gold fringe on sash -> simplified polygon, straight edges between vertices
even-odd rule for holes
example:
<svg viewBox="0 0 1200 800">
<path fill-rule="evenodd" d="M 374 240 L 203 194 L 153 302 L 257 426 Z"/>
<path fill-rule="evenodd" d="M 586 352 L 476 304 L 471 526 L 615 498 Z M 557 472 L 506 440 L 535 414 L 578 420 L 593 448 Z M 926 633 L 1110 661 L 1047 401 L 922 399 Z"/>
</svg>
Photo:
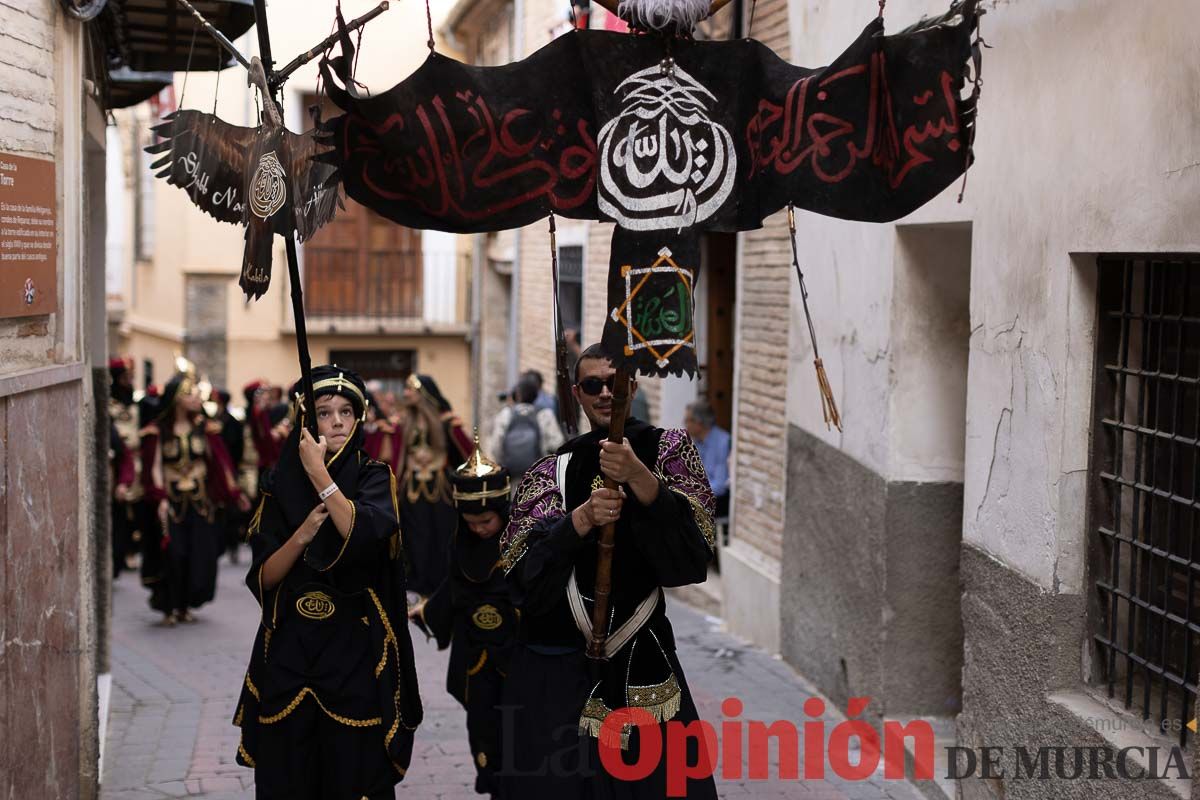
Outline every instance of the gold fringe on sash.
<svg viewBox="0 0 1200 800">
<path fill-rule="evenodd" d="M 648 713 L 659 723 L 664 723 L 672 719 L 680 712 L 682 692 L 675 674 L 671 674 L 665 681 L 656 685 L 627 687 L 628 708 L 637 708 Z M 579 733 L 598 739 L 602 745 L 628 750 L 632 723 L 623 725 L 618 740 L 610 729 L 604 728 L 604 721 L 612 711 L 600 698 L 592 696 L 586 703 L 579 721 Z"/>
</svg>

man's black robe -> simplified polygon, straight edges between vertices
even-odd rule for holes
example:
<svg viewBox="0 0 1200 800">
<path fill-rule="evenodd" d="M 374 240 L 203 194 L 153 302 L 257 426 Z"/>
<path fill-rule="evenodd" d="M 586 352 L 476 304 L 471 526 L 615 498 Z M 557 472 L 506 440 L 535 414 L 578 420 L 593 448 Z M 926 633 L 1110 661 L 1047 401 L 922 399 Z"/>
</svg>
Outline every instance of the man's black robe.
<svg viewBox="0 0 1200 800">
<path fill-rule="evenodd" d="M 570 510 L 585 502 L 600 481 L 599 444 L 607 432 L 592 432 L 566 443 L 557 455 L 544 459 L 531 468 L 517 489 L 511 521 L 503 541 L 505 566 L 522 617 L 505 692 L 505 741 L 513 743 L 504 765 L 506 796 L 538 798 L 665 798 L 665 760 L 644 781 L 624 782 L 606 773 L 599 759 L 598 740 L 606 715 L 619 708 L 639 708 L 653 716 L 663 742 L 667 721 L 691 722 L 699 718 L 679 662 L 661 588 L 704 582 L 713 544 L 713 498 L 697 450 L 683 431 L 659 429 L 630 418 L 625 433 L 637 455 L 659 479 L 659 494 L 649 506 L 642 506 L 628 486 L 626 504 L 617 524 L 612 571 L 612 634 L 641 609 L 653 608 L 639 631 L 606 662 L 593 662 L 585 656 L 586 640 L 571 609 L 571 580 L 573 573 L 584 615 L 590 621 L 598 530 L 579 538 L 570 519 Z M 639 757 L 641 732 L 635 728 L 622 731 L 619 743 L 629 764 Z M 715 783 L 710 779 L 688 781 L 687 798 L 716 798 Z M 694 745 L 689 747 L 689 764 L 700 758 Z M 565 499 L 558 476 L 565 475 Z"/>
</svg>

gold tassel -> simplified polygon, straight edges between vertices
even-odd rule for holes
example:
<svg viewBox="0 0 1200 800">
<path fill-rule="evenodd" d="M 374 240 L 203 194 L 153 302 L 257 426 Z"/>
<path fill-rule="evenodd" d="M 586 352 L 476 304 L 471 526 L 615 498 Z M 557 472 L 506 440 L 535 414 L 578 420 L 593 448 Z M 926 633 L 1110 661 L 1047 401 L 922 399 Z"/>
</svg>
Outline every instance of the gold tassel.
<svg viewBox="0 0 1200 800">
<path fill-rule="evenodd" d="M 610 728 L 604 728 L 604 721 L 612 711 L 598 698 L 591 698 L 586 703 L 578 723 L 579 733 L 596 739 L 604 746 L 624 750 L 629 750 L 631 725 L 627 724 L 623 725 L 619 735 L 614 734 Z"/>
<path fill-rule="evenodd" d="M 677 691 L 676 693 L 662 702 L 647 706 L 641 707 L 646 711 L 650 713 L 658 723 L 664 723 L 674 718 L 680 710 L 682 693 Z"/>
<path fill-rule="evenodd" d="M 840 433 L 842 429 L 841 419 L 822 360 L 818 358 L 814 360 L 821 397 L 824 419 L 828 430 L 832 424 Z"/>
<path fill-rule="evenodd" d="M 796 235 L 794 206 L 788 203 L 788 221 L 793 261 L 798 278 L 802 301 L 814 354 L 814 360 L 821 397 L 824 420 L 828 429 L 832 426 L 842 431 L 841 419 L 823 363 L 820 357 L 815 329 L 808 303 L 808 294 L 802 270 L 799 263 Z"/>
</svg>

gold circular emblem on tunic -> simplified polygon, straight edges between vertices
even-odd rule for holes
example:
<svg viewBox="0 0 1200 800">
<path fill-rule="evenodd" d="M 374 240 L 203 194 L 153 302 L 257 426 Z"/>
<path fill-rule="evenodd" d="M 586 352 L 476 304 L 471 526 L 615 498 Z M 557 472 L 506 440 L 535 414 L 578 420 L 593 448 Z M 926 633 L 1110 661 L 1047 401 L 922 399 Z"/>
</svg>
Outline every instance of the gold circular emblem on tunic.
<svg viewBox="0 0 1200 800">
<path fill-rule="evenodd" d="M 485 768 L 487 765 L 487 758 L 485 752 L 479 752 L 476 757 L 477 764 L 481 768 Z"/>
<path fill-rule="evenodd" d="M 501 626 L 503 619 L 498 610 L 494 607 L 490 605 L 485 605 L 478 608 L 472 616 L 472 620 L 475 626 L 483 630 L 493 630 Z"/>
<path fill-rule="evenodd" d="M 320 620 L 327 619 L 335 613 L 335 607 L 330 597 L 322 592 L 308 592 L 296 600 L 296 609 L 303 617 L 314 620 Z"/>
</svg>

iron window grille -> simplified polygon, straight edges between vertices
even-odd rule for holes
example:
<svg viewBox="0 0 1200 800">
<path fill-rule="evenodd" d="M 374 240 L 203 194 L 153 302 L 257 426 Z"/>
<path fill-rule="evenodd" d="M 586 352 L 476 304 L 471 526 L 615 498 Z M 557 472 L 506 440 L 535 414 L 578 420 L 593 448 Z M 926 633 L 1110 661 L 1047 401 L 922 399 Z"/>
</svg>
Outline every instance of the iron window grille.
<svg viewBox="0 0 1200 800">
<path fill-rule="evenodd" d="M 1200 670 L 1200 591 L 1196 590 L 1200 565 L 1196 547 L 1200 510 L 1200 278 L 1200 256 L 1183 257 L 1103 257 L 1099 258 L 1097 356 L 1094 392 L 1091 520 L 1094 531 L 1090 565 L 1094 582 L 1092 627 L 1098 675 L 1110 698 L 1119 698 L 1127 710 L 1136 709 L 1144 722 L 1188 744 L 1187 722 L 1193 718 Z"/>
</svg>

